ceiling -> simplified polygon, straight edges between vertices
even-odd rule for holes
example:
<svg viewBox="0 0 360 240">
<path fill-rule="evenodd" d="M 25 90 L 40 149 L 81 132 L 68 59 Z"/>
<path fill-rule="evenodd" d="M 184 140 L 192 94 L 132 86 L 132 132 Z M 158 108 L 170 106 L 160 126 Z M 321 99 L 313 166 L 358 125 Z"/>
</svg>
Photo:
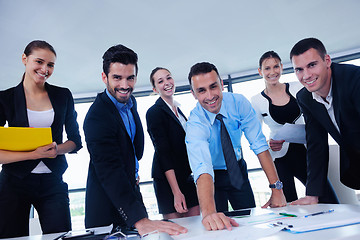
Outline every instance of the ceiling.
<svg viewBox="0 0 360 240">
<path fill-rule="evenodd" d="M 184 0 L 180 1 L 168 0 L 141 0 L 133 1 L 111 0 L 0 0 L 0 90 L 19 84 L 24 68 L 20 58 L 26 45 L 31 41 L 37 39 L 45 40 L 54 46 L 57 53 L 55 72 L 48 81 L 53 84 L 70 88 L 76 98 L 94 95 L 105 88 L 101 80 L 102 64 L 102 55 L 110 46 L 121 43 L 133 49 L 139 55 L 139 73 L 135 91 L 150 90 L 149 75 L 152 69 L 158 66 L 166 67 L 171 71 L 178 86 L 187 85 L 187 76 L 190 68 L 195 62 L 206 61 L 214 63 L 222 75 L 253 72 L 257 69 L 258 59 L 265 51 L 274 50 L 280 54 L 285 65 L 289 64 L 289 51 L 298 40 L 307 37 L 316 37 L 323 41 L 329 53 L 333 56 L 356 52 L 360 52 L 360 19 L 359 15 L 360 1 L 356 0 L 339 1 L 335 0 L 304 0 L 300 1 L 274 0 L 241 1 L 237 0 Z"/>
</svg>

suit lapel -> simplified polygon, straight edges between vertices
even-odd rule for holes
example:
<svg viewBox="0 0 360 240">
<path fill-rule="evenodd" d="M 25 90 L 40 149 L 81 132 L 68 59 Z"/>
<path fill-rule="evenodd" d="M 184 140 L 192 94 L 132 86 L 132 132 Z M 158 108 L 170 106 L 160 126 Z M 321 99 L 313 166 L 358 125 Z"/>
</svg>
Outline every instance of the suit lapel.
<svg viewBox="0 0 360 240">
<path fill-rule="evenodd" d="M 337 76 L 336 71 L 335 72 L 332 65 L 332 94 L 333 100 L 332 102 L 334 111 L 335 119 L 340 130 L 341 128 L 341 117 L 340 106 L 339 106 L 341 98 L 340 95 L 341 92 L 343 92 L 342 85 L 343 84 L 337 84 L 338 78 L 340 76 Z"/>
<path fill-rule="evenodd" d="M 28 126 L 29 126 L 27 113 L 26 100 L 23 86 L 23 82 L 22 82 L 15 88 L 14 93 L 14 101 L 16 108 L 16 110 L 15 115 L 16 113 L 16 118 L 17 126 L 23 126 L 21 127 Z"/>
<path fill-rule="evenodd" d="M 186 117 L 180 109 L 179 107 L 178 109 L 179 115 L 180 113 L 187 122 L 187 118 Z"/>
<path fill-rule="evenodd" d="M 334 139 L 336 141 L 339 143 L 340 141 L 340 135 L 338 131 L 334 125 L 324 105 L 320 103 L 313 99 L 312 99 L 312 95 L 310 92 L 309 96 L 312 100 L 310 101 L 310 108 L 312 112 L 313 116 L 315 116 L 315 118 L 319 120 L 319 121 L 327 130 Z"/>
<path fill-rule="evenodd" d="M 160 107 L 173 119 L 181 126 L 181 124 L 179 120 L 174 113 L 169 107 L 164 100 L 160 97 L 156 102 L 156 104 Z M 183 115 L 181 116 L 185 116 L 181 113 L 179 113 Z"/>
<path fill-rule="evenodd" d="M 126 128 L 121 116 L 116 107 L 109 97 L 107 95 L 105 91 L 107 90 L 105 90 L 101 96 L 104 101 L 106 102 L 106 106 L 110 106 L 109 107 L 111 111 L 111 112 L 119 123 L 120 127 L 126 132 L 129 137 L 130 139 L 130 137 L 127 132 Z"/>
</svg>

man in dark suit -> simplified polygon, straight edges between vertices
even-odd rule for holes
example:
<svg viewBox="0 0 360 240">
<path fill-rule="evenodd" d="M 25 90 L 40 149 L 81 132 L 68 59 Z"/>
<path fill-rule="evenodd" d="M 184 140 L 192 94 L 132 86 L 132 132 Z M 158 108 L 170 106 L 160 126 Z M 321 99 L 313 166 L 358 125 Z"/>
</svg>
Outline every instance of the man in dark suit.
<svg viewBox="0 0 360 240">
<path fill-rule="evenodd" d="M 342 183 L 351 188 L 356 189 L 360 189 L 360 79 L 360 67 L 344 64 L 340 64 L 332 63 L 330 57 L 326 52 L 324 45 L 318 39 L 312 38 L 308 38 L 300 41 L 292 48 L 290 56 L 296 76 L 305 88 L 298 92 L 297 99 L 306 121 L 307 157 L 308 165 L 308 175 L 306 189 L 306 197 L 293 202 L 292 204 L 314 204 L 318 203 L 318 197 L 323 195 L 327 178 L 329 156 L 328 137 L 328 132 L 340 146 L 340 179 Z"/>
<path fill-rule="evenodd" d="M 99 94 L 87 113 L 84 123 L 84 129 L 88 150 L 90 154 L 90 160 L 86 191 L 85 228 L 105 226 L 112 224 L 117 231 L 135 227 L 141 235 L 157 230 L 173 234 L 186 233 L 186 229 L 176 224 L 162 221 L 153 221 L 149 220 L 141 195 L 138 183 L 138 161 L 142 157 L 144 146 L 144 133 L 138 113 L 135 98 L 131 95 L 135 86 L 138 69 L 137 62 L 137 54 L 132 50 L 122 45 L 117 45 L 108 49 L 103 56 L 103 68 L 102 79 L 106 86 L 105 92 Z"/>
</svg>

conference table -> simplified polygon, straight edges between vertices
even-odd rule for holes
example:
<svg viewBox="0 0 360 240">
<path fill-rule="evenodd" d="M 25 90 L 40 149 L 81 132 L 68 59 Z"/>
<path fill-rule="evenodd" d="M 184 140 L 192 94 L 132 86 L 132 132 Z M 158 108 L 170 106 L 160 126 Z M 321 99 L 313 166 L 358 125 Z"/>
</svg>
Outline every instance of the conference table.
<svg viewBox="0 0 360 240">
<path fill-rule="evenodd" d="M 252 240 L 256 239 L 265 240 L 321 240 L 325 239 L 329 240 L 336 239 L 351 240 L 360 239 L 360 205 L 340 204 L 316 204 L 318 205 L 296 206 L 289 205 L 281 208 L 269 208 L 265 209 L 257 208 L 252 208 L 250 216 L 246 216 L 238 218 L 234 218 L 241 226 L 235 227 L 230 231 L 226 230 L 214 231 L 206 231 L 201 222 L 201 217 L 197 216 L 185 218 L 175 219 L 173 221 L 187 228 L 188 233 L 171 237 L 175 240 L 185 239 L 190 240 L 234 240 L 238 239 L 245 240 Z M 311 231 L 302 233 L 292 233 L 288 231 L 281 230 L 285 226 L 279 226 L 279 223 L 284 223 L 293 221 L 310 222 L 320 224 L 323 228 L 332 223 L 335 219 L 339 219 L 346 222 L 351 222 L 354 224 L 338 227 L 332 227 L 327 229 Z M 57 238 L 61 233 L 56 234 L 39 235 L 17 238 L 12 238 L 18 240 L 48 240 Z M 109 231 L 111 227 L 95 228 L 95 233 L 99 233 Z M 306 217 L 305 216 L 321 212 L 327 213 Z M 296 215 L 296 217 L 290 217 L 279 214 L 285 214 Z M 297 223 L 293 222 L 295 228 Z"/>
<path fill-rule="evenodd" d="M 335 213 L 343 217 L 347 215 L 360 219 L 360 205 L 338 204 L 316 204 L 318 205 L 296 206 L 290 205 L 280 208 L 263 209 L 259 208 L 252 208 L 250 217 L 239 218 L 235 218 L 240 225 L 239 227 L 234 227 L 232 231 L 225 230 L 217 231 L 206 231 L 202 225 L 200 216 L 177 219 L 173 221 L 189 229 L 187 233 L 172 237 L 176 240 L 182 239 L 197 240 L 209 240 L 213 239 L 220 240 L 232 240 L 239 239 L 243 240 L 250 239 L 273 240 L 318 240 L 343 239 L 347 240 L 354 239 L 360 240 L 360 221 L 354 221 L 359 223 L 351 225 L 301 233 L 292 233 L 288 231 L 280 231 L 283 227 L 279 226 L 277 227 L 269 228 L 270 223 L 285 222 L 292 219 L 299 220 L 291 217 L 281 217 L 280 213 L 286 213 L 297 216 L 302 221 L 312 220 L 319 218 L 323 222 L 325 227 L 327 223 L 331 223 L 332 218 L 337 217 Z M 330 213 L 316 216 L 303 217 L 310 214 L 329 211 L 330 209 L 334 211 Z M 257 224 L 248 224 L 252 219 L 259 220 Z M 268 219 L 261 217 L 263 216 L 269 217 Z"/>
</svg>

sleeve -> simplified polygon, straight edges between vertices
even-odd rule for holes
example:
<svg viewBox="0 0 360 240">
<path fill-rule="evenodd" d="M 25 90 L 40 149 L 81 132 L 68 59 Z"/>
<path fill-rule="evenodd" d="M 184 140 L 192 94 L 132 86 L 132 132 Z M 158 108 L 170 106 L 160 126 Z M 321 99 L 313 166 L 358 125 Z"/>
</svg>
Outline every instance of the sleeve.
<svg viewBox="0 0 360 240">
<path fill-rule="evenodd" d="M 96 177 L 100 183 L 107 197 L 119 212 L 128 226 L 132 226 L 138 221 L 147 216 L 146 210 L 142 201 L 134 191 L 135 177 L 135 171 L 133 182 L 129 176 L 133 173 L 128 173 L 129 169 L 135 169 L 134 152 L 132 147 L 127 139 L 128 137 L 123 129 L 118 126 L 119 122 L 114 119 L 106 112 L 98 110 L 105 107 L 101 105 L 97 105 L 98 109 L 95 110 L 91 108 L 84 122 L 84 130 L 86 138 L 87 146 L 96 175 Z M 129 165 L 133 167 L 126 167 Z"/>
<path fill-rule="evenodd" d="M 67 104 L 65 122 L 65 130 L 67 135 L 67 139 L 72 141 L 76 144 L 76 148 L 72 151 L 69 153 L 75 153 L 82 148 L 82 144 L 80 135 L 79 131 L 79 127 L 77 121 L 77 113 L 75 110 L 74 105 L 74 101 L 71 92 L 67 89 L 66 93 L 67 95 Z"/>
<path fill-rule="evenodd" d="M 326 189 L 327 177 L 328 161 L 329 157 L 328 134 L 325 128 L 315 119 L 302 101 L 298 93 L 297 97 L 300 108 L 303 113 L 305 120 L 305 126 L 307 146 L 307 174 L 306 191 L 306 195 L 311 196 L 321 196 L 325 194 L 324 190 Z"/>
<path fill-rule="evenodd" d="M 354 79 L 352 81 L 354 84 L 353 91 L 351 95 L 352 101 L 352 103 L 355 108 L 358 115 L 359 117 L 360 115 L 360 80 L 360 67 L 358 67 Z"/>
<path fill-rule="evenodd" d="M 212 163 L 212 158 L 210 153 L 209 144 L 210 132 L 210 128 L 204 124 L 198 119 L 193 120 L 198 117 L 192 114 L 189 119 L 186 126 L 186 136 L 185 141 L 187 149 L 188 157 L 190 166 L 192 171 L 194 175 L 194 181 L 196 182 L 200 175 L 206 173 L 211 175 L 214 180 L 214 173 Z"/>
<path fill-rule="evenodd" d="M 241 98 L 240 101 L 236 101 L 240 104 L 237 105 L 237 111 L 240 116 L 241 128 L 245 135 L 250 145 L 251 150 L 257 155 L 260 153 L 265 151 L 269 149 L 266 139 L 262 132 L 261 124 L 257 116 L 255 111 L 248 100 L 242 95 L 237 95 Z"/>
<path fill-rule="evenodd" d="M 260 104 L 259 101 L 259 95 L 256 95 L 251 98 L 251 104 L 254 109 L 256 113 L 256 115 L 261 124 L 262 126 L 263 124 L 263 116 L 262 116 L 259 104 Z"/>
<path fill-rule="evenodd" d="M 4 126 L 6 122 L 5 112 L 3 102 L 3 92 L 0 92 L 0 126 Z"/>
<path fill-rule="evenodd" d="M 152 106 L 146 113 L 147 130 L 153 143 L 155 150 L 156 157 L 160 165 L 161 170 L 164 174 L 167 170 L 174 169 L 174 160 L 172 156 L 172 152 L 169 137 L 169 133 L 167 128 L 168 124 L 166 116 L 162 110 L 157 107 Z"/>
</svg>

